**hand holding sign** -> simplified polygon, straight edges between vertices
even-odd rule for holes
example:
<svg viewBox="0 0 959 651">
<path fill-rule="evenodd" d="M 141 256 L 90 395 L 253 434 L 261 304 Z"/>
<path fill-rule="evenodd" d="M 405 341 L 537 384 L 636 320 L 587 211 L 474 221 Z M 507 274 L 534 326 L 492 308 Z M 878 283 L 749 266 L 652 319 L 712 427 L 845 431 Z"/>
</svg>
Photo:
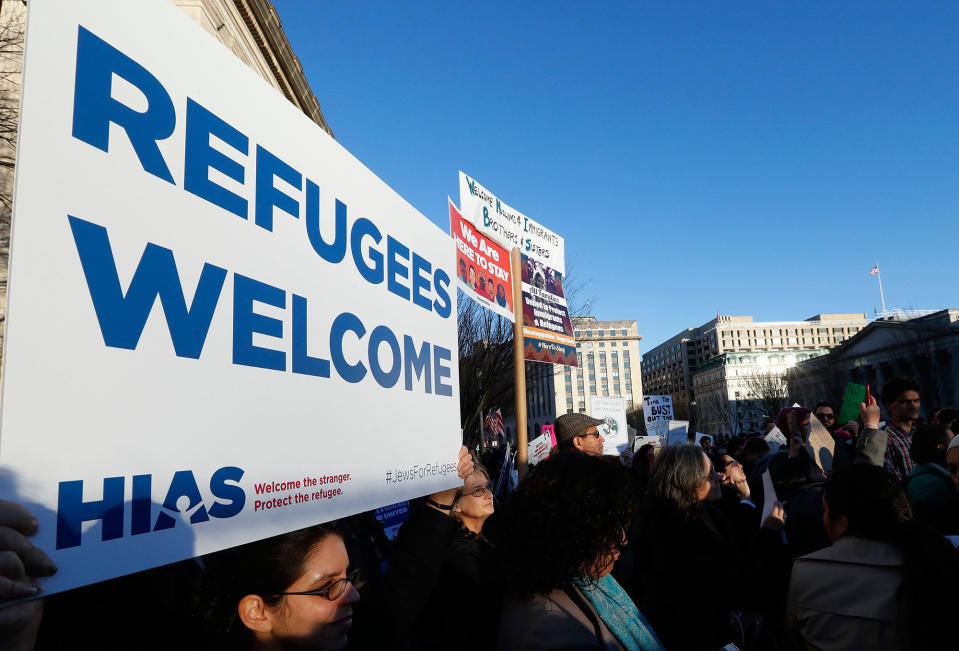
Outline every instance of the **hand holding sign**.
<svg viewBox="0 0 959 651">
<path fill-rule="evenodd" d="M 871 428 L 878 428 L 878 424 L 880 420 L 881 412 L 874 396 L 867 393 L 866 402 L 862 402 L 859 407 L 860 417 L 863 423 L 864 427 Z"/>
</svg>

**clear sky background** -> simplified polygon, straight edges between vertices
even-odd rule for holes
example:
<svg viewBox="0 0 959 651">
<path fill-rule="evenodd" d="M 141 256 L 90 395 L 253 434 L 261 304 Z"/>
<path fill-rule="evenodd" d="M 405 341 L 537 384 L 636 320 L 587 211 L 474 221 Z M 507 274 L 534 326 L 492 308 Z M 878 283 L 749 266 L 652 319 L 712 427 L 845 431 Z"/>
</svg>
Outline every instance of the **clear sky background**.
<svg viewBox="0 0 959 651">
<path fill-rule="evenodd" d="M 569 273 L 587 284 L 583 292 L 598 319 L 637 319 L 645 352 L 686 327 L 698 326 L 717 315 L 752 315 L 758 320 L 800 320 L 821 312 L 871 312 L 881 305 L 876 280 L 867 273 L 879 261 L 888 308 L 942 309 L 959 303 L 959 3 L 698 2 L 327 2 L 274 0 L 288 37 L 337 140 L 431 220 L 448 231 L 447 194 L 458 203 L 458 170 L 464 170 L 506 202 L 565 237 Z"/>
</svg>

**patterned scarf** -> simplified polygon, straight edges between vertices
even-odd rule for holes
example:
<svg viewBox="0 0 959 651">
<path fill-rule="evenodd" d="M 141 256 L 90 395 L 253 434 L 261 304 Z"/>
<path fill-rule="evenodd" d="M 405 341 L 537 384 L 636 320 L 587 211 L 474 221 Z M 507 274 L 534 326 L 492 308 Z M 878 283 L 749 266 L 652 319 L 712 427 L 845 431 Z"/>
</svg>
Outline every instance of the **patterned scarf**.
<svg viewBox="0 0 959 651">
<path fill-rule="evenodd" d="M 587 579 L 577 579 L 576 584 L 602 620 L 625 649 L 629 651 L 665 651 L 663 647 L 642 614 L 616 580 L 609 574 L 594 582 Z"/>
</svg>

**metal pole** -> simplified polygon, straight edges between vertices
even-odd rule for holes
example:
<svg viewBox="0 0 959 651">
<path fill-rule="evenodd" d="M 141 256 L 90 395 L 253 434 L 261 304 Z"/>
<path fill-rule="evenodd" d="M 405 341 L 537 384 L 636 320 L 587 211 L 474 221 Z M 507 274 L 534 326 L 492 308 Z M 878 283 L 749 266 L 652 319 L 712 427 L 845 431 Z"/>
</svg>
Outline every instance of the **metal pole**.
<svg viewBox="0 0 959 651">
<path fill-rule="evenodd" d="M 517 452 L 516 465 L 520 481 L 525 477 L 528 467 L 528 445 L 526 399 L 525 356 L 525 349 L 523 323 L 521 272 L 521 255 L 519 247 L 514 247 L 511 252 L 512 280 L 514 320 L 514 378 Z"/>
<path fill-rule="evenodd" d="M 883 316 L 886 317 L 886 307 L 884 299 L 883 290 L 881 280 L 881 272 L 880 274 L 878 263 L 876 264 L 877 276 L 882 306 Z"/>
</svg>

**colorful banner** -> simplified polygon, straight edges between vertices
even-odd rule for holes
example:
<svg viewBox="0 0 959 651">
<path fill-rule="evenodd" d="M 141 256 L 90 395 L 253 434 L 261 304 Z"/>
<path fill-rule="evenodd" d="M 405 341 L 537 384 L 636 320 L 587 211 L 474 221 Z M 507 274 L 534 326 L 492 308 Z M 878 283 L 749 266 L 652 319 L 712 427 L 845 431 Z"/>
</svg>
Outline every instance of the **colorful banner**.
<svg viewBox="0 0 959 651">
<path fill-rule="evenodd" d="M 574 337 L 565 297 L 562 274 L 523 254 L 521 264 L 525 348 L 524 354 L 526 360 L 578 366 L 578 361 Z"/>
<path fill-rule="evenodd" d="M 462 216 L 453 203 L 449 198 L 450 231 L 456 245 L 456 261 L 458 287 L 472 299 L 510 321 L 514 321 L 510 252 L 477 231 L 473 225 Z"/>
<path fill-rule="evenodd" d="M 564 239 L 537 222 L 531 219 L 507 205 L 481 185 L 461 171 L 459 175 L 460 187 L 460 206 L 463 216 L 474 224 L 482 232 L 488 235 L 510 251 L 514 247 L 519 247 L 522 253 L 561 273 L 565 273 L 565 246 Z"/>
<path fill-rule="evenodd" d="M 40 523 L 32 542 L 49 554 L 60 570 L 42 583 L 47 594 L 171 563 L 455 486 L 460 433 L 455 286 L 448 234 L 422 215 L 288 100 L 168 0 L 31 0 L 29 9 L 17 159 L 0 433 L 1 498 L 27 504 Z"/>
</svg>

